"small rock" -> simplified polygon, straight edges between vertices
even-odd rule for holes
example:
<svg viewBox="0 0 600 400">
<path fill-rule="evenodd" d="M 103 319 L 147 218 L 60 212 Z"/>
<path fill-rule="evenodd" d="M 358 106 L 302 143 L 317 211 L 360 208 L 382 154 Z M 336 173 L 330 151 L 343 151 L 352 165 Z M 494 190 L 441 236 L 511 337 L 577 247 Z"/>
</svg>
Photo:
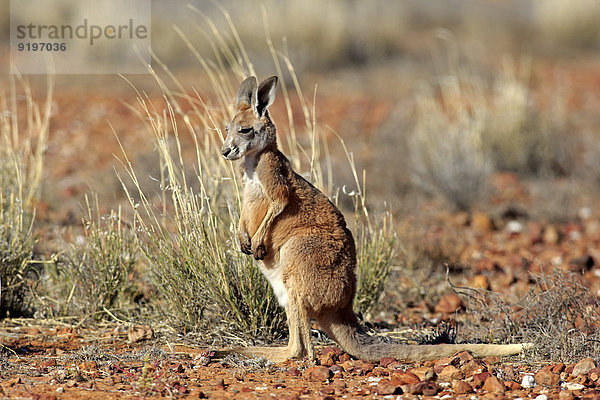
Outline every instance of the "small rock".
<svg viewBox="0 0 600 400">
<path fill-rule="evenodd" d="M 481 212 L 474 212 L 471 218 L 471 226 L 476 232 L 483 233 L 487 233 L 493 229 L 493 223 L 489 215 Z"/>
<path fill-rule="evenodd" d="M 452 390 L 453 388 L 455 394 L 464 394 L 471 393 L 473 392 L 473 388 L 466 382 L 462 380 L 454 380 L 452 383 Z"/>
<path fill-rule="evenodd" d="M 494 375 L 490 375 L 485 381 L 484 385 L 483 385 L 482 389 L 491 393 L 500 394 L 504 394 L 505 390 L 505 386 L 504 383 L 495 376 Z"/>
<path fill-rule="evenodd" d="M 445 357 L 436 361 L 433 367 L 435 373 L 438 374 L 448 365 L 450 365 L 453 360 L 454 359 L 449 357 Z"/>
<path fill-rule="evenodd" d="M 434 370 L 430 367 L 416 367 L 418 368 L 413 368 L 409 371 L 418 377 L 420 381 L 433 379 L 431 378 L 435 376 L 435 374 Z"/>
<path fill-rule="evenodd" d="M 346 372 L 351 372 L 355 370 L 355 362 L 352 360 L 348 360 L 350 361 L 343 362 L 339 364 Z"/>
<path fill-rule="evenodd" d="M 338 357 L 345 353 L 339 348 L 335 346 L 330 346 L 322 349 L 321 352 L 322 355 L 327 355 L 331 354 L 333 356 Z"/>
<path fill-rule="evenodd" d="M 344 371 L 342 367 L 338 365 L 333 365 L 330 369 L 331 371 L 334 375 L 335 376 L 339 378 L 343 377 L 342 373 Z"/>
<path fill-rule="evenodd" d="M 475 360 L 471 360 L 464 364 L 460 369 L 460 370 L 464 375 L 465 376 L 470 376 L 476 374 L 481 373 L 486 371 L 486 367 L 480 363 L 481 362 Z"/>
<path fill-rule="evenodd" d="M 333 387 L 329 386 L 326 386 L 321 389 L 321 393 L 325 394 L 326 395 L 331 395 L 335 394 L 335 389 Z"/>
<path fill-rule="evenodd" d="M 593 257 L 589 255 L 583 255 L 585 256 L 578 257 L 571 260 L 569 262 L 570 269 L 576 271 L 586 271 L 590 270 L 595 266 L 595 262 Z"/>
<path fill-rule="evenodd" d="M 473 375 L 473 387 L 478 388 L 482 387 L 486 380 L 490 377 L 490 373 L 486 372 L 481 372 L 483 373 L 478 373 Z"/>
<path fill-rule="evenodd" d="M 522 380 L 521 386 L 526 389 L 530 389 L 536 386 L 536 381 L 533 375 L 525 375 Z"/>
<path fill-rule="evenodd" d="M 575 365 L 571 374 L 571 375 L 575 377 L 588 374 L 592 369 L 596 368 L 596 366 L 595 361 L 591 358 L 587 358 L 580 361 Z"/>
<path fill-rule="evenodd" d="M 559 394 L 559 400 L 574 400 L 575 397 L 574 396 L 572 392 L 568 390 L 562 390 Z"/>
<path fill-rule="evenodd" d="M 538 371 L 535 376 L 535 381 L 542 385 L 549 386 L 553 386 L 557 384 L 560 378 L 558 374 L 551 372 L 551 366 L 546 366 Z"/>
<path fill-rule="evenodd" d="M 490 288 L 490 284 L 489 280 L 486 276 L 482 275 L 476 275 L 471 281 L 470 285 L 474 288 L 480 288 L 485 290 L 489 290 Z"/>
<path fill-rule="evenodd" d="M 482 362 L 487 365 L 492 365 L 498 363 L 500 359 L 496 356 L 487 356 L 482 359 Z"/>
<path fill-rule="evenodd" d="M 536 397 L 535 396 L 535 400 L 548 400 L 548 399 L 547 395 L 543 394 L 541 394 Z"/>
<path fill-rule="evenodd" d="M 306 372 L 306 375 L 309 380 L 314 381 L 325 381 L 333 377 L 333 374 L 329 368 L 324 366 L 317 366 L 309 368 Z"/>
<path fill-rule="evenodd" d="M 401 394 L 402 391 L 401 391 L 400 387 L 388 379 L 387 379 L 380 381 L 377 385 L 377 393 L 381 395 L 386 395 Z"/>
<path fill-rule="evenodd" d="M 387 365 L 387 368 L 393 370 L 399 369 L 403 367 L 404 365 L 402 363 L 395 361 Z"/>
<path fill-rule="evenodd" d="M 473 360 L 474 360 L 474 358 L 472 354 L 467 351 L 463 351 L 454 356 L 453 360 L 451 363 L 456 366 L 455 359 L 457 359 L 460 364 L 469 362 Z"/>
<path fill-rule="evenodd" d="M 544 230 L 542 236 L 542 240 L 543 240 L 545 244 L 554 245 L 555 245 L 559 242 L 560 238 L 560 234 L 557 228 L 553 225 L 549 225 L 544 228 Z"/>
<path fill-rule="evenodd" d="M 65 389 L 63 388 L 65 387 L 60 386 L 62 387 L 58 387 L 56 390 L 57 393 L 63 393 Z"/>
<path fill-rule="evenodd" d="M 447 366 L 443 368 L 441 372 L 438 375 L 439 379 L 443 380 L 444 381 L 450 382 L 454 380 L 462 379 L 464 377 L 460 370 L 453 365 L 447 365 Z"/>
<path fill-rule="evenodd" d="M 522 223 L 516 220 L 512 220 L 507 223 L 505 228 L 508 233 L 514 234 L 518 234 L 522 232 L 523 232 L 524 228 Z"/>
<path fill-rule="evenodd" d="M 337 380 L 333 381 L 332 385 L 334 388 L 335 389 L 345 389 L 347 386 L 344 380 Z"/>
<path fill-rule="evenodd" d="M 345 353 L 344 353 L 338 357 L 339 362 L 342 363 L 346 362 L 351 361 L 351 358 L 349 354 Z"/>
<path fill-rule="evenodd" d="M 380 366 L 384 368 L 387 368 L 390 363 L 396 362 L 396 359 L 392 357 L 382 357 L 379 362 Z"/>
<path fill-rule="evenodd" d="M 391 378 L 393 383 L 399 386 L 404 385 L 408 385 L 420 382 L 420 378 L 418 376 L 411 372 L 397 372 L 393 373 Z"/>
<path fill-rule="evenodd" d="M 560 363 L 552 366 L 551 370 L 553 373 L 560 374 L 565 369 L 565 365 L 564 363 Z"/>
<path fill-rule="evenodd" d="M 420 395 L 420 394 L 428 396 L 433 396 L 440 392 L 442 389 L 440 386 L 433 382 L 429 381 L 425 381 L 413 384 L 408 386 L 408 393 L 411 394 Z"/>
<path fill-rule="evenodd" d="M 335 354 L 330 353 L 329 354 L 319 357 L 319 361 L 320 365 L 324 366 L 329 367 L 333 366 L 335 364 L 334 355 Z"/>
<path fill-rule="evenodd" d="M 600 368 L 596 367 L 588 372 L 588 378 L 593 381 L 596 382 L 600 379 Z"/>
<path fill-rule="evenodd" d="M 439 301 L 434 308 L 435 312 L 444 313 L 453 313 L 461 308 L 463 305 L 461 298 L 455 293 L 448 293 L 444 295 Z"/>
<path fill-rule="evenodd" d="M 575 391 L 584 389 L 585 387 L 584 385 L 579 383 L 573 382 L 568 382 L 563 384 L 564 388 L 571 391 Z"/>
<path fill-rule="evenodd" d="M 505 387 L 509 390 L 518 390 L 522 389 L 522 385 L 517 382 L 510 380 L 506 380 L 504 381 Z"/>
<path fill-rule="evenodd" d="M 356 363 L 355 370 L 357 370 L 361 375 L 365 375 L 370 372 L 374 369 L 374 364 L 362 361 L 363 360 L 358 360 Z"/>
</svg>

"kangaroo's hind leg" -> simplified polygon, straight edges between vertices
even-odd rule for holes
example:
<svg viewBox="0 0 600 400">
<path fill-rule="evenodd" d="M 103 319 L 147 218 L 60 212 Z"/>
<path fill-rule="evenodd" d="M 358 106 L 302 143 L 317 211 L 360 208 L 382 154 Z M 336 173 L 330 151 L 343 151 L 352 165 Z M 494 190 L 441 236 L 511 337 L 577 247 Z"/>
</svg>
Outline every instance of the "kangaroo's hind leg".
<svg viewBox="0 0 600 400">
<path fill-rule="evenodd" d="M 305 263 L 310 260 L 298 253 L 298 247 L 303 245 L 303 237 L 295 237 L 291 239 L 281 248 L 279 260 L 282 270 L 282 283 L 286 290 L 288 302 L 286 308 L 289 330 L 289 343 L 288 345 L 290 358 L 302 358 L 306 356 L 314 360 L 314 349 L 311 341 L 310 326 L 310 318 L 306 295 L 306 267 Z"/>
<path fill-rule="evenodd" d="M 314 360 L 314 351 L 311 340 L 309 318 L 305 308 L 300 297 L 295 289 L 292 287 L 288 289 L 289 303 L 286 309 L 288 319 L 289 331 L 289 342 L 288 346 L 289 352 L 289 357 L 297 359 L 307 356 Z"/>
</svg>

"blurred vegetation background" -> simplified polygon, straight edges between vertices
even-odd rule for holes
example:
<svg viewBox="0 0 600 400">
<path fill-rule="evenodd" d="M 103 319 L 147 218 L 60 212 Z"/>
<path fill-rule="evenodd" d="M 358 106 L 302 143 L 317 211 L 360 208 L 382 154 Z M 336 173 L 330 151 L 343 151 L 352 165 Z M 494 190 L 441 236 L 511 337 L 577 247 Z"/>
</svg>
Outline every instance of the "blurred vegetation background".
<svg viewBox="0 0 600 400">
<path fill-rule="evenodd" d="M 395 217 L 382 241 L 376 226 L 367 233 L 362 257 L 369 266 L 397 266 L 394 282 L 407 304 L 439 298 L 446 268 L 468 275 L 463 252 L 477 240 L 448 229 L 442 239 L 427 236 L 437 231 L 422 221 L 433 214 L 457 211 L 451 219 L 474 227 L 475 215 L 485 214 L 483 225 L 501 231 L 517 220 L 554 224 L 599 216 L 600 141 L 600 2 L 593 0 L 448 0 L 444 1 L 276 0 L 153 0 L 152 5 L 152 47 L 156 74 L 124 76 L 56 75 L 53 101 L 45 116 L 50 118 L 42 183 L 36 214 L 37 244 L 22 228 L 27 257 L 52 260 L 51 253 L 64 251 L 48 281 L 61 281 L 67 285 L 46 293 L 45 304 L 56 313 L 83 312 L 104 317 L 103 309 L 130 319 L 132 314 L 113 310 L 134 298 L 151 310 L 157 291 L 168 297 L 168 290 L 150 282 L 141 260 L 134 240 L 128 231 L 130 198 L 122 189 L 153 194 L 143 204 L 151 210 L 166 188 L 156 188 L 180 141 L 170 137 L 157 156 L 153 130 L 172 136 L 171 119 L 193 124 L 189 128 L 211 137 L 200 152 L 203 160 L 211 158 L 228 113 L 228 97 L 243 75 L 254 69 L 260 79 L 277 73 L 285 86 L 271 110 L 285 151 L 309 177 L 321 176 L 321 184 L 350 217 L 359 209 L 361 214 L 388 212 Z M 8 75 L 9 1 L 0 2 L 0 90 L 10 98 L 17 98 Z M 120 261 L 123 265 L 106 304 L 98 304 L 98 288 L 76 284 L 91 272 L 110 275 Z M 214 224 L 220 228 L 214 256 L 244 266 L 220 244 L 229 240 L 229 221 L 236 218 L 234 206 Z M 43 2 L 31 1 L 31 13 L 53 12 L 76 24 L 75 0 L 64 0 L 48 11 Z M 128 170 L 112 154 L 122 154 L 121 146 L 129 153 L 138 181 L 127 187 L 113 172 Z M 194 179 L 202 174 L 192 166 L 195 155 L 190 139 L 184 139 L 182 160 L 193 160 L 177 176 Z M 30 76 L 31 90 L 25 98 L 43 100 L 47 90 L 46 77 Z M 206 305 L 179 298 L 181 305 L 199 309 L 180 313 L 180 321 L 190 321 L 189 312 L 201 319 Z M 104 264 L 97 249 L 115 248 L 117 263 Z M 315 174 L 311 156 L 316 136 L 323 169 Z M 179 252 L 181 247 L 167 234 L 157 246 Z M 280 328 L 282 315 L 273 320 L 271 303 L 262 306 L 275 331 Z M 378 297 L 364 292 L 362 311 L 371 311 Z M 170 253 L 153 259 L 165 261 L 163 277 L 171 277 Z M 229 165 L 210 161 L 219 175 L 230 177 Z M 90 190 L 97 192 L 95 207 L 83 206 Z M 19 104 L 9 101 L 3 116 L 18 112 Z M 370 281 L 365 273 L 366 286 L 381 289 L 383 280 Z M 242 321 L 248 306 L 244 302 L 234 311 Z M 175 111 L 167 119 L 163 95 Z M 6 124 L 6 139 L 18 131 Z M 198 253 L 191 252 L 183 260 L 198 260 Z M 204 204 L 191 193 L 190 204 Z M 190 299 L 200 289 L 190 284 Z M 56 291 L 71 293 L 66 302 Z M 83 218 L 84 232 L 74 231 Z M 149 108 L 140 112 L 139 98 Z M 401 244 L 393 252 L 388 243 Z M 123 206 L 123 215 L 111 211 Z M 360 189 L 368 187 L 368 199 Z M 95 297 L 88 305 L 84 296 Z M 150 128 L 147 121 L 160 121 Z M 216 81 L 209 71 L 218 71 Z"/>
</svg>

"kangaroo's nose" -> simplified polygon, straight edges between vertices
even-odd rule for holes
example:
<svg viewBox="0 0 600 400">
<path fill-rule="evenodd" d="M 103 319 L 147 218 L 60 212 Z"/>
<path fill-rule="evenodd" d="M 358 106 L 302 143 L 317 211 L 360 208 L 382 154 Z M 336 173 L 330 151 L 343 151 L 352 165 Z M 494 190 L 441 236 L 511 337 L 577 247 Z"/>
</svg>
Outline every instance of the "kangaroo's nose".
<svg viewBox="0 0 600 400">
<path fill-rule="evenodd" d="M 223 147 L 222 149 L 222 153 L 225 158 L 227 158 L 227 157 L 231 152 L 231 148 L 227 147 Z"/>
</svg>

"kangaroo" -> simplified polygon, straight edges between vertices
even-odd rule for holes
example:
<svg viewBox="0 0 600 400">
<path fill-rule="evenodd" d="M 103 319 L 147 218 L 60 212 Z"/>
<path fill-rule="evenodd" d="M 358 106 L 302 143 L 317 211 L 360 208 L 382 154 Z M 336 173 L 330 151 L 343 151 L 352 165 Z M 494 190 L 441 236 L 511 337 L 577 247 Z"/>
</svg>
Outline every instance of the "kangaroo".
<svg viewBox="0 0 600 400">
<path fill-rule="evenodd" d="M 277 147 L 276 128 L 269 115 L 268 109 L 274 102 L 278 80 L 276 76 L 269 77 L 259 85 L 253 75 L 242 82 L 236 94 L 236 114 L 227 128 L 227 136 L 221 150 L 227 160 L 238 160 L 243 178 L 243 197 L 238 236 L 241 251 L 259 260 L 259 267 L 270 283 L 280 305 L 285 308 L 289 331 L 288 346 L 281 348 L 257 347 L 233 350 L 247 356 L 263 356 L 275 362 L 306 357 L 314 358 L 309 321 L 314 318 L 330 338 L 353 357 L 372 362 L 384 357 L 394 357 L 403 363 L 442 358 L 466 350 L 479 357 L 519 354 L 528 345 L 518 344 L 504 345 L 474 344 L 404 345 L 383 343 L 365 334 L 352 307 L 357 285 L 355 276 L 356 256 L 355 242 L 342 214 L 324 194 L 293 170 L 289 161 Z"/>
</svg>

